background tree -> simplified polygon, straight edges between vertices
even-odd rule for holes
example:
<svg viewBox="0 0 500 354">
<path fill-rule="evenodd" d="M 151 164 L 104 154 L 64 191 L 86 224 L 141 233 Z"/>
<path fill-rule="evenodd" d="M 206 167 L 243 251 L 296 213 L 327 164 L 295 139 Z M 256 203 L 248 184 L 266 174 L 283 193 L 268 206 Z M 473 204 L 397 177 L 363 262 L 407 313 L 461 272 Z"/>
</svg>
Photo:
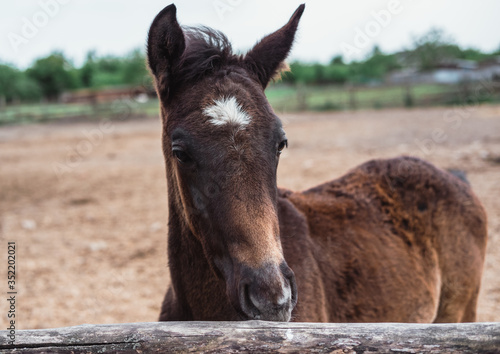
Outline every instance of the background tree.
<svg viewBox="0 0 500 354">
<path fill-rule="evenodd" d="M 124 85 L 122 72 L 123 64 L 124 60 L 120 57 L 108 55 L 108 56 L 101 57 L 95 60 L 95 70 L 92 77 L 92 87 L 99 88 L 110 86 Z"/>
<path fill-rule="evenodd" d="M 42 95 L 41 89 L 37 83 L 26 75 L 25 73 L 18 70 L 12 66 L 5 64 L 0 64 L 0 96 L 8 103 L 19 101 L 35 101 L 40 99 Z"/>
<path fill-rule="evenodd" d="M 94 79 L 97 71 L 95 60 L 96 54 L 95 50 L 87 52 L 86 60 L 84 64 L 80 70 L 80 80 L 83 87 L 92 87 L 94 83 Z"/>
<path fill-rule="evenodd" d="M 375 80 L 382 80 L 387 73 L 393 70 L 398 69 L 401 67 L 397 60 L 395 55 L 387 55 L 383 53 L 378 46 L 374 46 L 371 53 L 367 59 L 359 64 L 353 68 L 358 76 L 359 81 L 365 82 Z"/>
<path fill-rule="evenodd" d="M 99 90 L 107 87 L 120 86 L 144 87 L 146 90 L 153 91 L 152 81 L 145 64 L 145 53 L 140 49 L 136 49 L 123 56 L 106 55 L 101 57 L 94 51 L 88 51 L 84 64 L 79 68 L 74 68 L 61 52 L 56 52 L 44 58 L 38 59 L 27 71 L 21 71 L 10 65 L 0 63 L 0 102 L 35 101 L 43 97 L 55 101 L 63 91 L 84 87 Z M 401 52 L 390 54 L 383 53 L 379 47 L 375 46 L 363 61 L 345 62 L 341 55 L 334 56 L 329 63 L 306 63 L 298 61 L 291 63 L 291 71 L 283 75 L 281 83 L 291 85 L 342 85 L 348 83 L 358 83 L 381 82 L 390 71 L 406 67 L 412 67 L 422 71 L 429 71 L 444 63 L 459 59 L 481 61 L 500 56 L 500 47 L 489 54 L 474 48 L 460 48 L 443 30 L 433 29 L 420 37 L 414 39 L 411 48 Z"/>
<path fill-rule="evenodd" d="M 16 97 L 16 92 L 15 88 L 13 84 L 18 81 L 20 76 L 20 72 L 16 69 L 10 66 L 1 63 L 0 68 L 0 96 L 7 102 L 13 101 Z"/>
<path fill-rule="evenodd" d="M 75 71 L 71 65 L 65 58 L 62 53 L 58 53 L 56 52 L 43 59 L 38 59 L 31 68 L 27 70 L 28 76 L 38 83 L 42 91 L 43 96 L 49 100 L 55 100 L 66 90 L 78 87 L 78 81 Z"/>
<path fill-rule="evenodd" d="M 138 48 L 130 53 L 125 57 L 122 70 L 123 70 L 123 82 L 129 85 L 139 86 L 145 84 L 145 80 L 150 77 L 149 73 L 146 66 L 146 60 L 144 55 Z"/>
<path fill-rule="evenodd" d="M 413 48 L 409 53 L 410 65 L 415 66 L 421 71 L 428 71 L 434 69 L 440 64 L 460 56 L 460 48 L 454 44 L 452 39 L 450 37 L 446 36 L 443 30 L 434 28 L 419 38 L 414 39 L 413 44 Z"/>
</svg>

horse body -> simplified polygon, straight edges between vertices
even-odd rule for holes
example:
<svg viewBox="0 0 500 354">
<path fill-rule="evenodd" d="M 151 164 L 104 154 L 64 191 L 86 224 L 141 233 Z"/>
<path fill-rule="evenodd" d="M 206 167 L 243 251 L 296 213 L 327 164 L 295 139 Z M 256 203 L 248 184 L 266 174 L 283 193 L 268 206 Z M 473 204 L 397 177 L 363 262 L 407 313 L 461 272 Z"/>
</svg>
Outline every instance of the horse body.
<svg viewBox="0 0 500 354">
<path fill-rule="evenodd" d="M 406 157 L 389 160 L 370 161 L 336 180 L 299 193 L 278 189 L 276 179 L 279 156 L 288 143 L 281 121 L 274 113 L 263 92 L 268 83 L 279 70 L 290 49 L 304 6 L 300 6 L 287 24 L 258 43 L 244 56 L 233 55 L 226 37 L 209 29 L 182 29 L 177 22 L 175 6 L 171 5 L 160 12 L 153 22 L 148 39 L 148 60 L 160 99 L 163 128 L 162 140 L 166 166 L 169 209 L 168 254 L 172 281 L 163 303 L 160 320 L 233 320 L 256 319 L 280 321 L 355 322 L 449 322 L 474 320 L 486 244 L 486 218 L 483 208 L 468 185 L 451 174 L 420 160 Z"/>
<path fill-rule="evenodd" d="M 388 160 L 374 160 L 360 166 L 339 179 L 300 193 L 282 191 L 280 201 L 280 221 L 285 259 L 296 274 L 299 299 L 293 319 L 300 321 L 339 322 L 459 322 L 474 321 L 477 297 L 479 290 L 486 243 L 486 218 L 483 208 L 468 186 L 454 176 L 418 159 L 404 157 Z M 301 301 L 304 297 L 316 301 Z"/>
<path fill-rule="evenodd" d="M 315 322 L 474 322 L 486 244 L 486 216 L 480 203 L 467 185 L 450 174 L 418 159 L 403 157 L 389 160 L 375 160 L 360 166 L 341 178 L 300 193 L 280 189 L 278 201 L 281 241 L 286 261 L 296 274 L 299 300 L 291 316 L 294 321 Z M 202 251 L 198 242 L 183 246 L 174 243 L 190 237 L 169 239 L 172 281 L 193 292 L 182 306 L 174 296 L 175 284 L 168 292 L 163 305 L 161 320 L 236 320 L 241 318 L 225 299 L 225 284 L 214 276 L 204 258 L 199 256 Z M 183 262 L 177 262 L 180 254 L 184 255 Z"/>
</svg>

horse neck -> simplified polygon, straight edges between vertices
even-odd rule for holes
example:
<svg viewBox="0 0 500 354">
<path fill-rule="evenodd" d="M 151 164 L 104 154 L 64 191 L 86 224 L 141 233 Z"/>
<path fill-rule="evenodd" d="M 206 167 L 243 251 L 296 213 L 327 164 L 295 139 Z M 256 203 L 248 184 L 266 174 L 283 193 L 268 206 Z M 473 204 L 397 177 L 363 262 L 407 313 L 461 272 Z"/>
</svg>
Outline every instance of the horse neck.
<svg viewBox="0 0 500 354">
<path fill-rule="evenodd" d="M 199 271 L 203 272 L 210 269 L 208 262 L 205 257 L 201 243 L 195 236 L 188 225 L 183 208 L 180 196 L 174 182 L 174 177 L 169 175 L 167 170 L 168 188 L 169 212 L 168 235 L 168 251 L 169 261 L 171 268 L 172 277 L 172 281 L 176 281 L 175 276 L 182 272 L 182 279 L 188 278 L 190 271 Z M 177 267 L 182 267 L 179 272 L 175 272 Z"/>
<path fill-rule="evenodd" d="M 174 179 L 167 173 L 169 196 L 168 256 L 172 286 L 179 309 L 193 320 L 219 320 L 235 317 L 229 302 L 225 303 L 220 299 L 226 299 L 224 283 L 215 276 L 205 256 L 202 245 L 190 229 L 184 213 L 177 187 L 173 185 Z"/>
</svg>

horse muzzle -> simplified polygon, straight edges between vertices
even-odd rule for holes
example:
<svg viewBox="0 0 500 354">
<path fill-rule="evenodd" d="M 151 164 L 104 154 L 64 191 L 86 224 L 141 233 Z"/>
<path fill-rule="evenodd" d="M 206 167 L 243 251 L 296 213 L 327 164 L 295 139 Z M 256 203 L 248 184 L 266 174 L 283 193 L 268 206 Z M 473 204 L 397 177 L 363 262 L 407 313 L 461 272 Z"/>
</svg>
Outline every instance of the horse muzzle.
<svg viewBox="0 0 500 354">
<path fill-rule="evenodd" d="M 286 322 L 290 320 L 292 311 L 297 303 L 297 288 L 293 271 L 289 268 L 284 260 L 280 265 L 271 264 L 267 264 L 258 268 L 252 268 L 242 264 L 239 270 L 239 281 L 232 297 L 233 299 L 233 305 L 244 319 L 255 320 L 278 321 Z"/>
</svg>

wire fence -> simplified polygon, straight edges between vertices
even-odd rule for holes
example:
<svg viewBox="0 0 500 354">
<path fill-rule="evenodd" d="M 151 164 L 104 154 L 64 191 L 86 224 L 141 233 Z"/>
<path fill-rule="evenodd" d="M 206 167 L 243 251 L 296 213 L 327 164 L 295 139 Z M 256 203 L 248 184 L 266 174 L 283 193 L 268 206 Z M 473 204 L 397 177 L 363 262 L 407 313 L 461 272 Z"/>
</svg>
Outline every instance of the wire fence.
<svg viewBox="0 0 500 354">
<path fill-rule="evenodd" d="M 500 82 L 489 82 L 464 83 L 453 85 L 422 84 L 416 85 L 336 86 L 311 87 L 305 86 L 290 87 L 277 85 L 269 89 L 267 94 L 272 106 L 279 112 L 302 111 L 319 111 L 342 110 L 375 109 L 402 107 L 423 107 L 443 105 L 456 105 L 489 102 L 500 102 Z"/>
<path fill-rule="evenodd" d="M 445 105 L 460 105 L 476 103 L 500 102 L 500 81 L 487 81 L 483 82 L 471 82 L 452 85 L 423 84 L 415 85 L 313 86 L 288 86 L 281 84 L 271 86 L 265 93 L 274 109 L 278 112 L 354 110 L 363 109 L 379 109 L 401 107 L 423 107 Z M 158 116 L 159 108 L 158 99 L 138 100 L 132 97 L 128 98 L 122 98 L 107 102 L 51 103 L 23 104 L 0 104 L 0 124 L 26 124 L 36 122 L 64 122 L 99 120 L 103 119 L 118 120 Z"/>
<path fill-rule="evenodd" d="M 150 116 L 158 116 L 158 101 L 154 99 L 144 102 L 139 102 L 131 98 L 121 98 L 111 102 L 93 103 L 49 103 L 27 104 L 7 105 L 0 108 L 0 124 L 24 124 L 42 122 L 69 122 L 86 121 L 107 119 L 112 120 L 122 120 L 136 118 L 142 118 Z"/>
</svg>

